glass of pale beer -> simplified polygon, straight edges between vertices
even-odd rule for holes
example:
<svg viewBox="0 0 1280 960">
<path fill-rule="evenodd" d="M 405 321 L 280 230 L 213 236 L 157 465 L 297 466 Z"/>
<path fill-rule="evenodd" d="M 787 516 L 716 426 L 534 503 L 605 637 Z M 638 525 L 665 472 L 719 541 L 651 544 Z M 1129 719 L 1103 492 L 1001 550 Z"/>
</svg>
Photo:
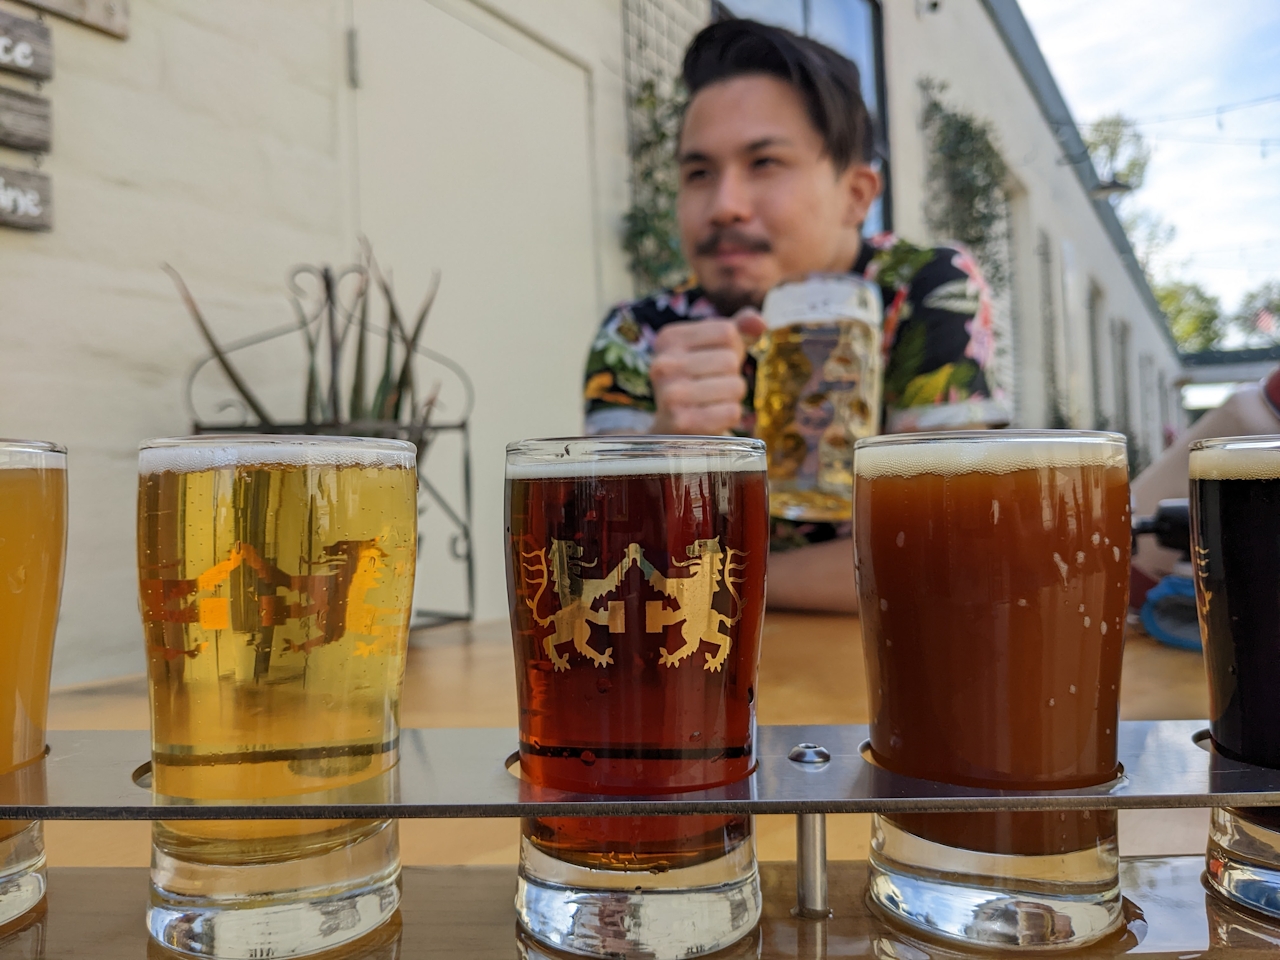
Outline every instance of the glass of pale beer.
<svg viewBox="0 0 1280 960">
<path fill-rule="evenodd" d="M 763 612 L 769 524 L 764 449 L 759 440 L 727 438 L 620 437 L 523 441 L 507 447 L 506 513 L 509 587 L 519 706 L 521 775 L 533 785 L 592 794 L 654 795 L 710 788 L 743 780 L 754 770 L 755 692 Z M 519 921 L 535 938 L 562 950 L 596 956 L 690 957 L 720 949 L 750 933 L 762 906 L 750 817 L 739 815 L 524 819 L 516 904 Z"/>
<path fill-rule="evenodd" d="M 154 792 L 178 802 L 245 800 L 360 790 L 367 796 L 389 780 L 397 759 L 400 701 L 415 567 L 417 478 L 414 445 L 391 440 L 315 437 L 213 436 L 150 441 L 141 447 L 138 508 L 139 573 L 152 711 L 152 763 Z M 307 955 L 354 940 L 391 918 L 398 905 L 400 864 L 396 820 L 157 821 L 154 825 L 149 926 L 155 940 L 183 952 L 208 957 L 253 958 Z"/>
<path fill-rule="evenodd" d="M 1210 729 L 1215 750 L 1227 758 L 1280 770 L 1280 550 L 1280 436 L 1212 438 L 1194 443 L 1189 454 L 1191 527 L 1197 605 L 1208 678 Z M 1280 917 L 1280 810 L 1269 808 L 1217 808 L 1212 811 L 1206 861 L 1207 885 L 1221 896 L 1272 917 Z"/>
<path fill-rule="evenodd" d="M 1118 686 L 1129 583 L 1130 526 L 1126 440 L 1109 433 L 1016 430 L 903 435 L 866 439 L 857 445 L 854 524 L 855 563 L 869 692 L 872 760 L 896 774 L 976 787 L 1051 790 L 1103 784 L 1117 777 Z M 985 948 L 1059 948 L 1098 940 L 1121 924 L 1115 813 L 1105 811 L 877 814 L 872 827 L 870 897 L 881 912 L 931 934 Z"/>
<path fill-rule="evenodd" d="M 39 772 L 32 769 L 44 756 L 52 655 L 63 577 L 66 537 L 67 492 L 65 448 L 48 442 L 0 440 L 0 776 L 9 775 L 12 781 L 43 782 Z M 0 820 L 0 927 L 38 905 L 45 893 L 45 857 L 41 822 Z"/>
<path fill-rule="evenodd" d="M 803 281 L 783 283 L 768 293 L 762 311 L 767 328 L 750 350 L 757 366 L 754 386 L 755 434 L 767 444 L 771 510 L 774 516 L 797 521 L 848 521 L 852 512 L 853 458 L 855 441 L 878 433 L 883 376 L 881 343 L 882 309 L 880 291 L 874 284 L 858 276 L 816 274 Z"/>
</svg>

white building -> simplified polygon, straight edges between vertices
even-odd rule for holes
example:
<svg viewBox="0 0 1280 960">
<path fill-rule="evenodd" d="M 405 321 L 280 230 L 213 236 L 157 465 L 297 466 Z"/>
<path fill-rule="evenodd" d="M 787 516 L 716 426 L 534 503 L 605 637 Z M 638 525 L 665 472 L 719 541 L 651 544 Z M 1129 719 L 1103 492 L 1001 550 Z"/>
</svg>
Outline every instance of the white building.
<svg viewBox="0 0 1280 960">
<path fill-rule="evenodd" d="M 42 95 L 53 105 L 53 145 L 37 166 L 50 179 L 55 215 L 51 232 L 0 229 L 0 435 L 59 440 L 72 451 L 69 561 L 55 669 L 56 684 L 138 672 L 143 666 L 134 566 L 135 463 L 139 440 L 190 431 L 184 380 L 205 349 L 160 265 L 168 261 L 181 271 L 220 336 L 227 340 L 291 320 L 283 278 L 293 263 L 350 263 L 362 232 L 394 274 L 404 301 L 417 302 L 435 266 L 444 278 L 426 340 L 470 371 L 478 399 L 472 423 L 478 616 L 506 616 L 502 515 L 502 449 L 509 439 L 579 432 L 581 363 L 590 337 L 607 306 L 633 290 L 618 232 L 628 201 L 628 90 L 648 75 L 674 72 L 687 38 L 713 15 L 709 0 L 224 0 L 130 0 L 125 39 L 51 16 L 54 75 L 40 86 L 0 68 L 0 86 Z M 875 78 L 888 133 L 891 192 L 881 213 L 894 230 L 914 241 L 930 238 L 923 213 L 928 160 L 917 80 L 928 76 L 948 83 L 948 102 L 989 122 L 1011 174 L 1010 383 L 1021 425 L 1048 424 L 1056 397 L 1065 421 L 1085 428 L 1103 422 L 1130 430 L 1144 458 L 1159 450 L 1163 430 L 1179 425 L 1174 383 L 1181 374 L 1173 345 L 1109 206 L 1089 196 L 1096 183 L 1076 130 L 1013 0 L 795 0 L 791 3 L 739 0 L 724 8 L 825 31 Z M 298 414 L 305 372 L 296 346 L 245 365 L 264 401 Z M 419 580 L 420 602 L 446 607 L 461 590 L 460 567 L 437 549 L 449 531 L 436 510 L 423 523 L 427 549 Z M 0 169 L 34 171 L 33 157 L 0 146 Z M 0 0 L 0 12 L 33 19 L 32 5 Z M 450 450 L 440 450 L 441 485 L 455 484 Z"/>
</svg>

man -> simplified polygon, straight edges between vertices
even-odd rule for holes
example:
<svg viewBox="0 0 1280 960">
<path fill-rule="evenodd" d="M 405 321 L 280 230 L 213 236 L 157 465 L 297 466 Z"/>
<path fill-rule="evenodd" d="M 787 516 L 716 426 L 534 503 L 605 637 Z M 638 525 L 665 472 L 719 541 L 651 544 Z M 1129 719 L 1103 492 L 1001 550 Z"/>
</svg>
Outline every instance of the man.
<svg viewBox="0 0 1280 960">
<path fill-rule="evenodd" d="M 585 396 L 587 433 L 717 434 L 751 429 L 753 370 L 745 346 L 765 329 L 758 310 L 772 286 L 816 272 L 855 272 L 879 283 L 885 300 L 885 431 L 1002 426 L 1010 419 L 1002 397 L 990 382 L 993 341 L 989 292 L 971 256 L 957 248 L 921 249 L 885 236 L 864 242 L 860 230 L 882 184 L 873 161 L 873 134 L 856 64 L 817 42 L 749 20 L 728 20 L 708 26 L 693 39 L 683 63 L 683 79 L 689 95 L 678 147 L 680 175 L 677 212 L 683 250 L 698 281 L 618 307 L 606 318 L 588 358 Z M 768 603 L 776 608 L 842 611 L 856 610 L 849 525 L 776 523 L 773 536 Z"/>
</svg>

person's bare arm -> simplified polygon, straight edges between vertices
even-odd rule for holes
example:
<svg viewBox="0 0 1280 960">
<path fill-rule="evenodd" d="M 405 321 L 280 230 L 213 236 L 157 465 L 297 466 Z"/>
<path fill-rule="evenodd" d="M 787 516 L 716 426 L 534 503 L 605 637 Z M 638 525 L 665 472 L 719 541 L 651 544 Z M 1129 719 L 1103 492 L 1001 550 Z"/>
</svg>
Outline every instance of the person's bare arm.
<svg viewBox="0 0 1280 960">
<path fill-rule="evenodd" d="M 1250 385 L 1237 390 L 1219 407 L 1206 413 L 1133 480 L 1132 486 L 1135 514 L 1139 516 L 1153 515 L 1160 500 L 1187 497 L 1189 493 L 1189 445 L 1196 440 L 1215 437 L 1274 434 L 1280 431 L 1280 421 L 1265 400 L 1260 385 Z M 1133 558 L 1133 566 L 1157 580 L 1170 573 L 1178 556 L 1176 552 L 1160 547 L 1152 536 L 1138 537 L 1138 549 Z"/>
<path fill-rule="evenodd" d="M 837 613 L 857 613 L 858 601 L 854 577 L 852 540 L 841 538 L 783 552 L 771 554 L 768 568 L 767 609 Z"/>
</svg>

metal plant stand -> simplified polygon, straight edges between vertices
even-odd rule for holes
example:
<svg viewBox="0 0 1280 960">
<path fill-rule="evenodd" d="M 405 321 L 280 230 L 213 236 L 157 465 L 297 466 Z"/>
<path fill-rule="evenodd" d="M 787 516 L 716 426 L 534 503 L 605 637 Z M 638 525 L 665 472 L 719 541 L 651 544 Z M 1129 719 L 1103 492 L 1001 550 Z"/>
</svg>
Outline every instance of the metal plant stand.
<svg viewBox="0 0 1280 960">
<path fill-rule="evenodd" d="M 465 584 L 464 609 L 428 607 L 413 610 L 412 629 L 475 619 L 470 418 L 475 402 L 473 382 L 458 362 L 423 345 L 421 339 L 440 278 L 436 274 L 414 324 L 406 323 L 396 303 L 395 296 L 366 243 L 362 262 L 344 267 L 300 265 L 288 272 L 287 285 L 296 321 L 226 343 L 217 340 L 182 280 L 174 273 L 175 282 L 211 350 L 191 367 L 186 386 L 186 402 L 195 434 L 311 435 L 402 439 L 416 444 L 420 516 L 433 507 L 444 517 L 449 533 L 444 546 L 449 560 L 461 565 Z M 305 420 L 282 421 L 271 414 L 234 363 L 243 352 L 301 338 L 306 350 Z M 458 494 L 452 498 L 442 491 L 433 454 L 439 438 L 457 438 L 457 463 L 440 467 L 459 478 Z M 373 289 L 381 290 L 388 322 L 379 325 L 368 316 Z M 220 367 L 224 378 L 215 382 L 215 398 L 197 402 L 197 392 L 208 392 L 205 372 Z M 457 415 L 442 419 L 444 382 L 443 375 L 456 398 Z M 381 357 L 381 377 L 369 378 L 366 366 Z"/>
</svg>

